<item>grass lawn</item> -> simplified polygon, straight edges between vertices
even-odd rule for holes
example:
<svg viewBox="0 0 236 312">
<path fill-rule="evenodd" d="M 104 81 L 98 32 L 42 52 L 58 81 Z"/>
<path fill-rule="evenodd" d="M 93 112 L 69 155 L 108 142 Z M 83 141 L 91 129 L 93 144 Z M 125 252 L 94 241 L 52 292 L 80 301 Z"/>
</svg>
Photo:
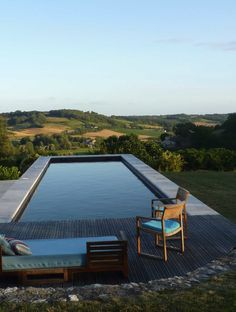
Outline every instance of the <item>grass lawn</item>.
<svg viewBox="0 0 236 312">
<path fill-rule="evenodd" d="M 211 207 L 226 217 L 236 222 L 236 172 L 228 172 L 206 171 L 193 171 L 195 172 L 165 173 L 163 174 L 169 178 L 169 179 L 189 190 L 192 194 Z"/>
</svg>

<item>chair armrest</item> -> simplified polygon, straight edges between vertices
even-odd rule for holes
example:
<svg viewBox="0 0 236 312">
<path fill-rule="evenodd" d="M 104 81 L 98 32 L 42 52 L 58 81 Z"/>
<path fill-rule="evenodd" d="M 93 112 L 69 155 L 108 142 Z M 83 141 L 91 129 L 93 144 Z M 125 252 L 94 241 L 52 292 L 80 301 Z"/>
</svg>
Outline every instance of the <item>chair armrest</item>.
<svg viewBox="0 0 236 312">
<path fill-rule="evenodd" d="M 155 218 L 149 217 L 140 216 L 136 216 L 136 220 L 137 222 L 141 220 L 141 219 L 144 220 L 152 221 L 152 220 L 156 221 L 159 219 Z"/>
<path fill-rule="evenodd" d="M 160 202 L 161 203 L 164 205 L 166 204 L 162 203 L 164 202 L 162 201 L 169 200 L 167 201 L 174 200 L 177 202 L 176 198 L 170 198 L 164 197 L 166 198 L 162 197 L 164 198 L 153 198 L 152 201 L 152 210 L 155 206 L 154 205 L 155 202 L 157 202 L 158 207 Z"/>
<path fill-rule="evenodd" d="M 155 202 L 161 202 L 167 200 L 176 200 L 176 198 L 156 198 L 151 200 L 152 204 Z"/>
</svg>

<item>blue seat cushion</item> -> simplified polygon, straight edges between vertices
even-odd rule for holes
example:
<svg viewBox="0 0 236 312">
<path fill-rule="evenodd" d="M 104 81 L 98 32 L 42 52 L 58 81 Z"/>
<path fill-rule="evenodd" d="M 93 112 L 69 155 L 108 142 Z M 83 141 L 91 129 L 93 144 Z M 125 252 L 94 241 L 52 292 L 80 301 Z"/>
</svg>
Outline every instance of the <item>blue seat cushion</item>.
<svg viewBox="0 0 236 312">
<path fill-rule="evenodd" d="M 104 236 L 100 237 L 89 237 L 77 238 L 55 239 L 45 239 L 25 240 L 25 241 L 32 251 L 32 255 L 26 256 L 2 256 L 3 263 L 2 264 L 3 271 L 10 271 L 26 269 L 37 269 L 44 268 L 42 269 L 55 268 L 80 267 L 86 265 L 86 255 L 87 251 L 86 244 L 87 242 L 104 241 L 110 241 L 117 240 L 117 236 Z"/>
<path fill-rule="evenodd" d="M 150 220 L 152 221 L 143 222 L 141 226 L 141 227 L 145 229 L 149 229 L 158 232 L 162 233 L 162 225 L 161 220 Z M 180 228 L 180 226 L 179 222 L 172 220 L 165 220 L 165 233 L 170 233 Z"/>
</svg>

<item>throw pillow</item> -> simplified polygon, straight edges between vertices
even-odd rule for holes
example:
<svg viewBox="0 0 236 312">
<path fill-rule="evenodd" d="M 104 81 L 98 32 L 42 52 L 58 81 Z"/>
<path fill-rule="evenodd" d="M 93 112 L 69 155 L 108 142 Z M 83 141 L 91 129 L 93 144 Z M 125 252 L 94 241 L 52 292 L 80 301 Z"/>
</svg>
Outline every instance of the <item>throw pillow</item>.
<svg viewBox="0 0 236 312">
<path fill-rule="evenodd" d="M 13 250 L 12 250 L 10 245 L 6 239 L 5 240 L 5 235 L 1 234 L 0 235 L 0 245 L 2 248 L 3 255 L 12 256 L 16 255 L 15 254 Z"/>
<path fill-rule="evenodd" d="M 14 238 L 6 238 L 13 252 L 17 255 L 32 255 L 32 253 L 29 246 L 27 244 L 22 241 L 18 240 Z"/>
</svg>

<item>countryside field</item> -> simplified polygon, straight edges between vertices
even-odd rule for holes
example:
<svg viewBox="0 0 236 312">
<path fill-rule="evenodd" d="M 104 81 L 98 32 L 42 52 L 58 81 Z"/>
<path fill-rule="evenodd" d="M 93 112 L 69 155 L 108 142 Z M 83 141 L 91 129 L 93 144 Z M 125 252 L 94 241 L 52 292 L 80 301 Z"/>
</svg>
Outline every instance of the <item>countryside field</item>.
<svg viewBox="0 0 236 312">
<path fill-rule="evenodd" d="M 17 131 L 11 131 L 10 134 L 11 138 L 34 137 L 36 135 L 40 134 L 49 135 L 61 133 L 69 129 L 68 127 L 63 125 L 48 124 L 41 128 L 32 128 L 24 129 Z"/>
<path fill-rule="evenodd" d="M 86 137 L 97 138 L 95 137 L 107 138 L 109 135 L 109 131 L 114 131 L 117 133 L 111 132 L 111 135 L 136 134 L 142 140 L 146 140 L 150 138 L 159 138 L 162 133 L 167 129 L 171 133 L 175 124 L 182 122 L 192 122 L 199 126 L 207 126 L 212 127 L 224 121 L 226 117 L 225 115 L 220 116 L 210 115 L 186 115 L 184 114 L 156 116 L 107 116 L 93 112 L 84 112 L 77 110 L 59 110 L 55 112 L 17 112 L 4 115 L 9 123 L 9 132 L 12 138 L 19 139 L 23 137 L 32 137 L 39 134 L 49 135 L 56 134 L 66 131 L 71 132 L 75 132 L 79 134 L 85 134 Z M 32 116 L 41 122 L 39 128 L 36 124 L 32 123 Z"/>
<path fill-rule="evenodd" d="M 83 129 L 83 134 L 77 136 L 82 136 L 93 139 L 98 137 L 103 138 L 107 138 L 114 135 L 119 137 L 119 136 L 127 134 L 136 134 L 141 140 L 145 140 L 149 138 L 158 138 L 163 132 L 163 128 L 158 125 L 137 125 L 137 128 L 131 128 L 132 122 L 127 121 L 118 119 L 116 121 L 120 123 L 122 126 L 118 128 L 104 123 L 98 123 L 100 122 L 94 124 L 95 129 L 86 132 L 84 129 L 85 123 L 78 119 L 59 117 L 47 117 L 46 120 L 47 120 L 43 127 L 39 128 L 35 128 L 19 129 L 15 130 L 11 128 L 8 129 L 11 138 L 19 139 L 25 137 L 33 137 L 39 134 L 49 135 L 61 133 L 65 131 L 70 132 L 79 129 Z"/>
</svg>

